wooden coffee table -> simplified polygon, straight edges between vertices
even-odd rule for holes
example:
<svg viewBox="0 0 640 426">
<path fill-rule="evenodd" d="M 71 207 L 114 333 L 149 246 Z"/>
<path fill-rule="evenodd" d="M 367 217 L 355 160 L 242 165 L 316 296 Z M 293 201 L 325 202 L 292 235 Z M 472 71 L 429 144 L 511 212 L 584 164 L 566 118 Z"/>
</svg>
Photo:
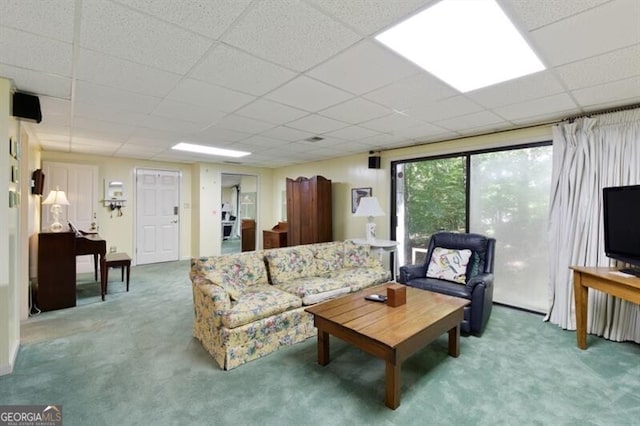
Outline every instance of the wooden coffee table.
<svg viewBox="0 0 640 426">
<path fill-rule="evenodd" d="M 390 307 L 384 303 L 365 300 L 364 295 L 377 293 L 386 295 L 386 287 L 391 284 L 385 284 L 348 295 L 306 308 L 306 311 L 314 315 L 314 324 L 318 331 L 318 364 L 325 366 L 330 362 L 329 347 L 329 334 L 337 337 L 385 361 L 386 365 L 385 377 L 386 387 L 385 403 L 389 408 L 396 409 L 400 404 L 400 375 L 402 362 L 445 332 L 449 333 L 448 354 L 454 357 L 459 357 L 460 323 L 463 319 L 463 307 L 469 304 L 468 300 L 449 296 L 407 286 L 407 303 L 397 307 Z"/>
</svg>

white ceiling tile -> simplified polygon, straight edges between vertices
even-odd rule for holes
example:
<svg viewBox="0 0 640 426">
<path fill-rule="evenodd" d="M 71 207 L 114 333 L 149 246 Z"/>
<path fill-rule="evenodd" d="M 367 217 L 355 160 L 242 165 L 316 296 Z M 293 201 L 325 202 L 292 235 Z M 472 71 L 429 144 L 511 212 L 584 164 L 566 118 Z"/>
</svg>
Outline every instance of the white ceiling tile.
<svg viewBox="0 0 640 426">
<path fill-rule="evenodd" d="M 245 145 L 273 149 L 279 149 L 284 146 L 289 144 L 289 142 L 271 138 L 265 137 L 261 135 L 257 135 L 249 138 L 241 142 Z"/>
<path fill-rule="evenodd" d="M 361 98 L 353 98 L 343 103 L 326 109 L 319 112 L 319 114 L 353 124 L 357 124 L 375 118 L 390 114 L 394 111 L 390 109 Z"/>
<path fill-rule="evenodd" d="M 239 148 L 255 153 L 241 163 L 257 167 L 279 167 L 375 150 L 403 147 L 561 120 L 567 117 L 640 102 L 640 2 L 633 0 L 497 0 L 516 23 L 533 46 L 547 65 L 558 64 L 553 69 L 462 95 L 424 71 L 405 77 L 407 62 L 378 46 L 371 36 L 438 0 L 191 0 L 185 3 L 167 0 L 0 0 L 0 75 L 13 81 L 17 89 L 39 95 L 44 121 L 26 124 L 42 142 L 43 150 L 69 151 L 72 136 L 76 152 L 164 161 L 222 163 L 223 159 L 177 153 L 167 148 L 180 141 Z M 318 144 L 303 141 L 319 132 L 327 139 Z M 76 5 L 82 5 L 80 20 L 76 22 Z M 231 43 L 213 38 L 230 35 Z M 287 126 L 293 121 L 306 131 Z M 79 47 L 74 58 L 72 45 Z"/>
<path fill-rule="evenodd" d="M 122 155 L 126 156 L 135 155 L 139 155 L 147 159 L 150 156 L 158 154 L 164 151 L 168 147 L 160 146 L 154 146 L 146 144 L 142 145 L 138 145 L 133 143 L 129 143 L 118 148 L 115 152 L 116 155 Z"/>
<path fill-rule="evenodd" d="M 146 127 L 137 127 L 131 135 L 129 140 L 137 144 L 147 143 L 143 141 L 148 141 L 152 144 L 160 143 L 165 144 L 169 142 L 175 141 L 185 134 L 182 132 L 173 132 L 166 130 L 154 129 Z"/>
<path fill-rule="evenodd" d="M 177 8 L 175 0 L 117 0 L 117 1 L 161 19 L 211 38 L 218 38 L 238 17 L 251 2 L 251 0 L 190 0 L 182 3 Z"/>
<path fill-rule="evenodd" d="M 488 127 L 486 126 L 508 125 L 509 123 L 505 121 L 500 117 L 488 111 L 482 111 L 449 119 L 437 121 L 433 124 L 454 131 L 460 131 L 469 130 Z"/>
<path fill-rule="evenodd" d="M 422 124 L 414 127 L 401 128 L 394 131 L 394 134 L 410 139 L 419 138 L 424 138 L 432 136 L 447 134 L 451 131 L 434 125 L 428 124 Z"/>
<path fill-rule="evenodd" d="M 359 140 L 360 143 L 363 143 L 373 147 L 382 148 L 389 146 L 393 144 L 409 144 L 412 139 L 396 134 L 379 134 L 379 135 L 366 138 Z"/>
<path fill-rule="evenodd" d="M 173 89 L 181 78 L 178 74 L 167 72 L 148 66 L 85 49 L 79 49 L 78 60 L 76 75 L 78 79 L 107 86 L 119 88 L 138 93 L 159 97 L 164 97 Z"/>
<path fill-rule="evenodd" d="M 260 133 L 268 137 L 279 139 L 287 141 L 294 141 L 303 140 L 313 135 L 312 133 L 299 130 L 284 126 L 279 126 Z"/>
<path fill-rule="evenodd" d="M 391 108 L 400 110 L 431 102 L 435 100 L 457 95 L 460 93 L 446 85 L 428 73 L 424 72 L 404 79 L 397 82 L 363 95 L 363 97 Z"/>
<path fill-rule="evenodd" d="M 338 130 L 326 133 L 330 136 L 347 140 L 356 140 L 377 135 L 380 133 L 372 130 L 357 126 L 350 126 Z"/>
<path fill-rule="evenodd" d="M 224 112 L 214 110 L 205 108 L 191 104 L 176 101 L 169 99 L 165 99 L 153 110 L 152 115 L 170 118 L 197 123 L 203 126 L 210 125 L 225 116 Z"/>
<path fill-rule="evenodd" d="M 62 77 L 52 74 L 33 71 L 6 65 L 0 64 L 0 76 L 13 80 L 17 90 L 24 91 L 41 96 L 48 96 L 69 99 L 71 99 L 71 78 L 66 77 Z"/>
<path fill-rule="evenodd" d="M 291 69 L 304 71 L 332 56 L 360 39 L 356 33 L 305 3 L 296 0 L 258 1 L 240 19 L 222 39 L 227 43 Z"/>
<path fill-rule="evenodd" d="M 79 143 L 72 142 L 71 147 L 71 153 L 83 154 L 100 155 L 109 156 L 113 155 L 116 151 L 118 147 L 114 147 L 105 145 L 98 145 Z"/>
<path fill-rule="evenodd" d="M 313 112 L 326 108 L 351 98 L 353 95 L 312 79 L 303 75 L 268 94 L 266 98 L 308 111 Z"/>
<path fill-rule="evenodd" d="M 73 41 L 75 0 L 20 0 L 17 6 L 15 0 L 0 0 L 0 26 L 5 26 L 65 42 L 70 43 Z"/>
<path fill-rule="evenodd" d="M 500 0 L 506 10 L 512 12 L 524 26 L 528 30 L 532 30 L 570 17 L 610 1 L 611 0 L 537 0 L 533 1 L 529 0 Z"/>
<path fill-rule="evenodd" d="M 57 141 L 53 141 L 40 138 L 40 146 L 44 149 L 48 151 L 55 151 L 70 152 L 70 142 Z"/>
<path fill-rule="evenodd" d="M 213 43 L 212 41 L 189 31 L 177 27 L 115 3 L 99 0 L 85 0 L 82 4 L 83 23 L 81 27 L 80 42 L 81 46 L 133 61 L 176 73 L 183 74 L 191 69 Z"/>
<path fill-rule="evenodd" d="M 482 107 L 462 96 L 453 97 L 433 102 L 427 105 L 411 108 L 405 112 L 413 118 L 427 122 L 431 122 L 468 114 L 482 110 Z"/>
<path fill-rule="evenodd" d="M 341 121 L 335 120 L 315 114 L 313 114 L 288 123 L 286 126 L 313 133 L 324 133 L 346 127 L 348 125 Z"/>
<path fill-rule="evenodd" d="M 486 107 L 492 108 L 525 101 L 555 94 L 562 92 L 563 88 L 554 75 L 549 71 L 543 71 L 501 83 L 476 90 L 465 94 L 469 98 Z"/>
<path fill-rule="evenodd" d="M 169 148 L 177 143 L 179 139 L 169 140 L 164 140 L 152 138 L 131 137 L 127 139 L 125 147 L 131 146 L 136 148 L 151 147 L 157 148 L 158 150 L 162 150 L 166 148 Z"/>
<path fill-rule="evenodd" d="M 6 27 L 0 26 L 0 63 L 14 65 L 12 66 L 38 71 L 55 74 L 63 77 L 71 77 L 72 71 L 72 45 L 69 43 L 62 42 Z"/>
<path fill-rule="evenodd" d="M 556 66 L 583 59 L 635 44 L 640 40 L 640 27 L 639 23 L 640 9 L 640 3 L 636 0 L 616 0 L 586 11 L 554 24 L 543 27 L 530 33 L 535 44 L 543 53 L 543 62 L 545 58 L 551 66 Z"/>
<path fill-rule="evenodd" d="M 262 132 L 275 126 L 272 124 L 249 118 L 236 115 L 228 115 L 216 123 L 217 127 L 233 130 L 240 132 L 249 133 L 253 134 Z"/>
<path fill-rule="evenodd" d="M 87 105 L 97 104 L 101 105 L 105 108 L 109 108 L 128 111 L 135 111 L 144 113 L 148 113 L 152 111 L 160 101 L 159 98 L 133 93 L 122 90 L 81 81 L 77 81 L 76 85 L 75 100 L 78 105 L 86 104 Z"/>
<path fill-rule="evenodd" d="M 138 124 L 142 127 L 146 127 L 154 130 L 170 132 L 182 134 L 188 134 L 200 131 L 202 129 L 202 125 L 189 121 L 179 120 L 172 117 L 165 117 L 154 115 L 145 115 L 138 119 Z"/>
<path fill-rule="evenodd" d="M 194 141 L 212 142 L 215 143 L 222 141 L 223 142 L 235 142 L 246 139 L 251 136 L 251 133 L 247 133 L 223 128 L 214 125 L 192 135 Z"/>
<path fill-rule="evenodd" d="M 389 50 L 374 42 L 364 41 L 348 49 L 307 73 L 313 77 L 355 94 L 362 94 L 405 78 L 423 71 L 411 62 L 400 58 Z"/>
<path fill-rule="evenodd" d="M 105 136 L 111 136 L 120 139 L 127 137 L 135 130 L 135 125 L 131 124 L 114 123 L 113 122 L 82 117 L 74 117 L 74 131 L 73 133 L 74 137 L 83 135 L 84 134 L 99 134 Z"/>
<path fill-rule="evenodd" d="M 54 133 L 47 133 L 47 131 L 42 131 L 40 125 L 38 125 L 38 138 L 40 141 L 59 142 L 64 142 L 68 143 L 70 139 L 69 128 L 63 128 L 55 129 Z"/>
<path fill-rule="evenodd" d="M 72 149 L 79 145 L 89 146 L 96 147 L 101 147 L 105 149 L 105 151 L 112 151 L 121 146 L 121 142 L 104 139 L 100 139 L 84 137 L 80 136 L 72 136 Z"/>
<path fill-rule="evenodd" d="M 604 83 L 628 78 L 636 75 L 640 75 L 640 44 L 632 46 L 587 59 L 558 67 L 556 70 L 567 88 L 574 89 L 598 85 Z"/>
<path fill-rule="evenodd" d="M 347 1 L 343 0 L 310 0 L 311 2 L 344 22 L 347 22 L 360 33 L 365 35 L 369 35 L 380 30 L 405 18 L 413 12 L 433 2 L 436 0 L 351 0 Z"/>
<path fill-rule="evenodd" d="M 309 114 L 308 112 L 264 99 L 259 99 L 236 111 L 236 114 L 276 124 L 282 123 L 286 123 Z"/>
<path fill-rule="evenodd" d="M 215 109 L 226 112 L 231 112 L 256 99 L 252 96 L 222 87 L 213 85 L 192 79 L 183 79 L 167 96 L 167 98 L 178 101 L 210 109 Z"/>
<path fill-rule="evenodd" d="M 603 107 L 608 107 L 614 105 L 627 105 L 635 103 L 640 100 L 640 75 L 632 78 L 572 91 L 573 95 L 581 107 L 591 107 L 595 105 L 600 105 Z"/>
<path fill-rule="evenodd" d="M 512 121 L 522 119 L 531 116 L 546 115 L 553 115 L 560 112 L 573 110 L 577 107 L 573 100 L 567 95 L 563 93 L 555 95 L 521 103 L 497 108 L 493 111 L 508 120 Z"/>
<path fill-rule="evenodd" d="M 387 132 L 399 130 L 399 129 L 417 126 L 425 124 L 424 122 L 400 113 L 396 113 L 391 115 L 371 120 L 361 124 L 361 126 L 382 132 Z"/>
<path fill-rule="evenodd" d="M 224 44 L 218 44 L 194 69 L 189 75 L 193 78 L 255 95 L 262 95 L 295 77 L 295 73 L 287 69 L 261 59 Z"/>
</svg>

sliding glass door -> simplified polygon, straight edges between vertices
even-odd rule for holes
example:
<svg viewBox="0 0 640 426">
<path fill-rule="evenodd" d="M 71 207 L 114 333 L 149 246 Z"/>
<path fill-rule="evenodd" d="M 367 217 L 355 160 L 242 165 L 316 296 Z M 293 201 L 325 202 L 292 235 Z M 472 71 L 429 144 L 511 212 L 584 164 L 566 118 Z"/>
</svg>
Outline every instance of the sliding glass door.
<svg viewBox="0 0 640 426">
<path fill-rule="evenodd" d="M 464 153 L 446 157 L 424 158 L 393 163 L 393 188 L 395 195 L 395 239 L 399 242 L 398 265 L 423 262 L 430 235 L 437 231 L 474 232 L 496 238 L 496 251 L 494 301 L 535 311 L 547 312 L 547 255 L 546 232 L 551 172 L 551 145 L 545 143 L 487 152 Z"/>
</svg>

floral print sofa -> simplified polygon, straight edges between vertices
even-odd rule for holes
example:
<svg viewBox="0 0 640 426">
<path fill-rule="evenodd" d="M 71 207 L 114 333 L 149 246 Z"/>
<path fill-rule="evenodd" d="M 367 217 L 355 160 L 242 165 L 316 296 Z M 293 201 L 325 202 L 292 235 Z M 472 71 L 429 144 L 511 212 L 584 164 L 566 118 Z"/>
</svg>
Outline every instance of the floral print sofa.
<svg viewBox="0 0 640 426">
<path fill-rule="evenodd" d="M 304 340 L 316 334 L 312 315 L 304 311 L 305 307 L 335 297 L 388 281 L 389 275 L 376 256 L 371 254 L 370 247 L 346 241 L 313 244 L 211 257 L 192 259 L 190 273 L 192 284 L 195 314 L 193 334 L 223 369 L 228 370 L 277 350 L 281 346 L 291 345 Z"/>
</svg>

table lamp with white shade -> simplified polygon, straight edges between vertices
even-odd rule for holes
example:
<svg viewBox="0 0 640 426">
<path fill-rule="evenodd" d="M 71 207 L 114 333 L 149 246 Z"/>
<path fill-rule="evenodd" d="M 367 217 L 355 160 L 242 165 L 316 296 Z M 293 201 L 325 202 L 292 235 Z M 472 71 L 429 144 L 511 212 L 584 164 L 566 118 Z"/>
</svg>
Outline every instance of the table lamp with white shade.
<svg viewBox="0 0 640 426">
<path fill-rule="evenodd" d="M 364 197 L 359 200 L 358 208 L 354 214 L 354 216 L 364 216 L 368 217 L 368 221 L 366 225 L 366 239 L 368 243 L 373 243 L 376 239 L 376 225 L 373 218 L 386 215 L 380 206 L 376 197 Z"/>
<path fill-rule="evenodd" d="M 56 190 L 51 190 L 47 197 L 42 203 L 44 205 L 51 205 L 50 211 L 54 222 L 50 225 L 50 232 L 59 232 L 63 230 L 63 226 L 60 222 L 61 205 L 69 205 L 65 192 L 56 187 Z"/>
</svg>

